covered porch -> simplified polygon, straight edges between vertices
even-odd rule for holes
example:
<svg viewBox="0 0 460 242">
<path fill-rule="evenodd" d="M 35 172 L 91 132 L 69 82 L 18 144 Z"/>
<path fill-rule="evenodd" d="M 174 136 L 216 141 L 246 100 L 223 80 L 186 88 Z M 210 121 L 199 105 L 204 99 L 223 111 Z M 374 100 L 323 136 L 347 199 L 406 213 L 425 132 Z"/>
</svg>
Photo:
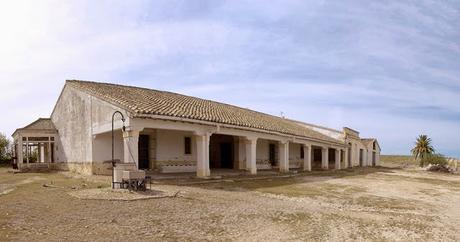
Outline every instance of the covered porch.
<svg viewBox="0 0 460 242">
<path fill-rule="evenodd" d="M 148 119 L 135 119 L 129 121 L 129 125 L 125 132 L 117 130 L 115 145 L 119 150 L 115 152 L 115 157 L 126 163 L 133 162 L 139 168 L 155 174 L 173 174 L 186 173 L 193 174 L 198 177 L 204 177 L 217 176 L 221 173 L 250 174 L 254 175 L 261 171 L 285 173 L 291 170 L 302 171 L 312 171 L 312 161 L 318 158 L 314 150 L 320 147 L 320 153 L 321 169 L 341 169 L 345 163 L 346 145 L 321 143 L 317 141 L 292 138 L 284 136 L 224 127 L 203 125 L 190 123 Z M 93 150 L 103 150 L 99 147 L 93 147 Z M 104 135 L 96 134 L 96 139 Z"/>
<path fill-rule="evenodd" d="M 55 156 L 57 148 L 55 144 L 56 141 L 57 131 L 50 119 L 41 118 L 25 127 L 16 130 L 13 135 L 13 163 L 15 168 L 22 169 L 49 168 L 50 164 L 55 163 L 56 158 Z"/>
</svg>

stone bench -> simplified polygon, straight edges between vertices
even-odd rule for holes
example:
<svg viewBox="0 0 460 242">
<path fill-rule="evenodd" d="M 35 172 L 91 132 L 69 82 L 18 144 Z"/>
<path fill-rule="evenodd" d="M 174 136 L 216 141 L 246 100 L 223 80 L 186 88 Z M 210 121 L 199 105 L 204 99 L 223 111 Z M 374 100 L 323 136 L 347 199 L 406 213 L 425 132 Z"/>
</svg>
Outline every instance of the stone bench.
<svg viewBox="0 0 460 242">
<path fill-rule="evenodd" d="M 268 170 L 272 169 L 272 168 L 271 164 L 265 163 L 259 163 L 261 164 L 256 164 L 257 169 L 260 170 Z"/>
<path fill-rule="evenodd" d="M 195 165 L 164 165 L 160 167 L 160 172 L 165 173 L 174 173 L 191 172 L 196 172 L 197 168 L 197 166 Z"/>
</svg>

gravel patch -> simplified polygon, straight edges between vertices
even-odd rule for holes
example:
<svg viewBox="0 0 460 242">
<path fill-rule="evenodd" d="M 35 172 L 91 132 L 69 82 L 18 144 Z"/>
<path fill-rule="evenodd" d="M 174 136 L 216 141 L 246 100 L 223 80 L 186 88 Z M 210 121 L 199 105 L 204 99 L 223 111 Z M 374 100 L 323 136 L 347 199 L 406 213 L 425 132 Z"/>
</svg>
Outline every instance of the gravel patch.
<svg viewBox="0 0 460 242">
<path fill-rule="evenodd" d="M 0 184 L 0 196 L 3 195 L 5 195 L 15 190 L 15 186 L 10 184 Z"/>
<path fill-rule="evenodd" d="M 252 180 L 226 179 L 219 182 L 185 184 L 182 180 L 155 183 L 152 187 L 155 191 L 149 194 L 110 189 L 110 179 L 80 178 L 71 177 L 56 173 L 39 175 L 47 181 L 33 178 L 36 174 L 7 175 L 0 174 L 1 183 L 12 184 L 34 181 L 25 185 L 17 186 L 15 191 L 0 198 L 0 241 L 30 241 L 30 237 L 35 241 L 460 241 L 460 230 L 457 226 L 460 222 L 460 177 L 431 174 L 428 179 L 422 172 L 373 168 L 341 173 L 321 172 L 291 177 Z M 150 199 L 149 196 L 160 196 L 169 195 L 161 199 Z"/>
<path fill-rule="evenodd" d="M 131 191 L 124 189 L 98 188 L 94 189 L 87 189 L 69 192 L 68 194 L 72 196 L 80 199 L 89 200 L 98 200 L 121 201 L 131 201 L 153 199 L 166 198 L 170 197 L 174 197 L 179 195 L 179 190 L 165 190 L 167 189 L 159 190 L 135 191 Z"/>
</svg>

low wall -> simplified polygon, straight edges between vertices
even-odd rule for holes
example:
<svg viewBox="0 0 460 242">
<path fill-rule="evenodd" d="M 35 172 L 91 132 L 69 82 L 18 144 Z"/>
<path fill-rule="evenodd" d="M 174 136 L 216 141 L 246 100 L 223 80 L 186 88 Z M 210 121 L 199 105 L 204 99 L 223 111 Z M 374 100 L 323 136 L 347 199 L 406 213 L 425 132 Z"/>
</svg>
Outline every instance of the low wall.
<svg viewBox="0 0 460 242">
<path fill-rule="evenodd" d="M 76 162 L 72 162 L 70 163 L 39 163 L 19 164 L 18 168 L 23 171 L 28 171 L 28 170 L 32 171 L 41 170 L 50 170 L 67 171 L 85 175 L 111 175 L 112 170 L 111 163 L 98 163 Z"/>
<path fill-rule="evenodd" d="M 172 160 L 168 160 L 164 161 L 156 161 L 157 167 L 158 170 L 162 173 L 173 173 L 192 172 L 196 172 L 197 168 L 196 163 L 196 161 L 173 160 Z"/>
<path fill-rule="evenodd" d="M 110 163 L 98 163 L 76 162 L 72 162 L 70 163 L 56 163 L 56 169 L 59 170 L 68 171 L 80 174 L 87 175 L 111 175 L 112 171 L 112 164 Z"/>
</svg>

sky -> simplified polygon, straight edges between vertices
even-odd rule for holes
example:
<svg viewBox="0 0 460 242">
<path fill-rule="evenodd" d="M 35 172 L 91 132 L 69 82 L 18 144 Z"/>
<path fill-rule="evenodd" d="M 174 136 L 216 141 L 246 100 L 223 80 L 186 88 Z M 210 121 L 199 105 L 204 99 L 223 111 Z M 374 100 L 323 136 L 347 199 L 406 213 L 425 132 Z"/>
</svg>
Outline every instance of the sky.
<svg viewBox="0 0 460 242">
<path fill-rule="evenodd" d="M 297 1 L 268 1 L 170 0 L 144 1 L 104 0 L 92 1 L 0 0 L 0 109 L 3 113 L 0 122 L 0 131 L 10 136 L 16 129 L 24 126 L 40 117 L 49 117 L 66 79 L 75 79 L 117 83 L 171 91 L 227 103 L 267 113 L 338 129 L 346 126 L 360 131 L 360 136 L 378 138 L 383 154 L 409 154 L 418 134 L 428 134 L 438 152 L 449 156 L 460 157 L 460 2 L 456 0 L 372 1 L 363 0 L 333 1 L 309 0 Z"/>
</svg>

